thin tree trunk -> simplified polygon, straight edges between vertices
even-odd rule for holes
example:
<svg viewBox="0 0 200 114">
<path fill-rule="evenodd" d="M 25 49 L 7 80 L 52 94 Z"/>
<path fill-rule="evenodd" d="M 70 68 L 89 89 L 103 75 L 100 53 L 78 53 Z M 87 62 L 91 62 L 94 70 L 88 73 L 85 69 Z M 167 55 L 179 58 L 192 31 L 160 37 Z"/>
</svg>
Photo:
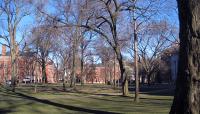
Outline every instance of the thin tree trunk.
<svg viewBox="0 0 200 114">
<path fill-rule="evenodd" d="M 34 92 L 37 93 L 37 89 L 38 77 L 38 73 L 37 72 L 39 71 L 36 70 L 35 78 L 34 83 Z M 37 68 L 37 62 L 35 67 Z"/>
<path fill-rule="evenodd" d="M 145 73 L 147 74 L 147 81 L 149 87 L 151 84 L 151 76 L 149 72 Z"/>
<path fill-rule="evenodd" d="M 36 61 L 35 66 L 34 66 L 36 70 L 36 74 L 35 72 L 36 76 L 35 77 L 35 81 L 34 90 L 36 94 L 37 92 L 37 84 L 39 83 L 38 74 L 39 70 L 40 72 L 40 66 L 38 62 Z M 36 60 L 39 60 L 38 59 L 39 45 L 38 47 L 39 43 L 39 40 L 37 38 L 37 42 L 36 47 L 37 45 L 36 50 L 37 48 L 36 56 Z"/>
<path fill-rule="evenodd" d="M 112 63 L 108 63 L 109 71 L 109 84 L 112 85 L 113 84 L 112 81 L 112 69 L 110 65 Z"/>
<path fill-rule="evenodd" d="M 65 84 L 66 80 L 65 79 L 67 75 L 66 68 L 64 68 L 63 83 L 63 91 L 66 91 L 66 82 Z"/>
<path fill-rule="evenodd" d="M 170 113 L 171 114 L 200 114 L 200 23 L 200 4 L 199 0 L 177 0 L 178 4 L 179 15 L 180 25 L 180 35 L 179 33 L 180 41 L 179 59 L 178 74 L 176 84 L 176 89 L 174 98 Z"/>
<path fill-rule="evenodd" d="M 59 66 L 57 62 L 56 67 L 56 81 L 59 82 Z"/>
<path fill-rule="evenodd" d="M 104 63 L 104 72 L 105 84 L 107 84 L 107 65 L 108 64 Z"/>
<path fill-rule="evenodd" d="M 113 73 L 114 77 L 114 90 L 116 87 L 116 75 L 115 77 L 116 73 L 115 74 L 116 71 L 116 67 L 115 69 L 116 63 L 115 64 L 116 61 L 115 60 L 116 58 L 114 53 L 114 75 Z"/>
<path fill-rule="evenodd" d="M 137 35 L 136 31 L 137 33 L 136 28 L 136 21 L 134 21 L 134 59 L 135 73 L 135 102 L 139 102 L 139 83 L 138 68 L 138 40 Z"/>
<path fill-rule="evenodd" d="M 84 56 L 83 54 L 84 52 L 82 47 L 81 52 L 81 85 L 84 85 L 84 79 L 83 72 L 83 68 L 84 66 L 83 67 L 84 61 L 83 55 Z"/>
</svg>

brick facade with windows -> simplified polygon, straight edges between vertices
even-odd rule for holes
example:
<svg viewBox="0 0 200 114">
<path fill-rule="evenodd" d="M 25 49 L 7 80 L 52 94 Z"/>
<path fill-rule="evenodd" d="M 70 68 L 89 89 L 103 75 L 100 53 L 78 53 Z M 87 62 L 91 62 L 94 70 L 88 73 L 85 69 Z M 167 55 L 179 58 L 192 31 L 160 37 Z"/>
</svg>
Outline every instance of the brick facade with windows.
<svg viewBox="0 0 200 114">
<path fill-rule="evenodd" d="M 30 54 L 22 53 L 24 54 L 19 54 L 17 58 L 17 67 L 16 72 L 17 81 L 19 82 L 23 82 L 23 80 L 28 79 L 32 81 L 37 80 L 38 82 L 42 82 L 42 71 L 40 65 L 39 65 L 33 60 L 35 59 L 33 55 L 34 54 L 28 53 Z M 11 80 L 11 58 L 10 53 L 6 51 L 6 46 L 4 45 L 2 45 L 2 52 L 0 56 L 0 83 L 5 83 L 7 81 Z M 54 83 L 56 82 L 54 78 L 55 73 L 54 64 L 51 62 L 50 61 L 46 67 L 46 71 L 48 83 Z"/>
<path fill-rule="evenodd" d="M 42 83 L 42 69 L 38 62 L 36 62 L 35 58 L 34 53 L 28 52 L 21 53 L 18 51 L 16 52 L 20 53 L 17 58 L 17 74 L 16 72 L 17 81 L 21 83 L 22 82 L 27 79 L 32 81 L 33 83 L 36 79 L 38 83 Z M 89 72 L 84 74 L 85 78 L 85 83 L 107 83 L 111 81 L 114 81 L 114 71 L 113 66 L 109 68 L 99 65 L 101 66 L 95 66 L 94 71 L 92 71 L 90 67 L 89 69 L 91 70 L 86 70 L 85 72 Z M 6 51 L 6 46 L 2 45 L 2 52 L 0 56 L 0 84 L 2 84 L 6 82 L 11 80 L 11 58 L 10 53 Z M 57 76 L 56 75 L 56 70 L 53 62 L 51 61 L 49 61 L 46 67 L 46 71 L 47 79 L 48 83 L 57 83 L 58 79 L 55 79 L 59 77 Z M 119 67 L 120 66 L 116 65 L 115 78 L 116 81 L 120 79 L 120 72 Z M 77 82 L 80 82 L 81 78 L 80 69 L 78 66 L 76 73 L 76 76 Z M 62 73 L 59 75 L 63 75 Z M 69 75 L 67 76 L 70 76 L 70 72 Z"/>
</svg>

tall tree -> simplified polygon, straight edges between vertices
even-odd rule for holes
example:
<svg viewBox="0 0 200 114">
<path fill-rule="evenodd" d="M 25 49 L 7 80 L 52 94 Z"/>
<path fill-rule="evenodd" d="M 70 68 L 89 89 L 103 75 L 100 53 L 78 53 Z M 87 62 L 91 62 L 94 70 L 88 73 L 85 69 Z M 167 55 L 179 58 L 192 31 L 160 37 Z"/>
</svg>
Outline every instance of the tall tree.
<svg viewBox="0 0 200 114">
<path fill-rule="evenodd" d="M 108 44 L 112 47 L 116 55 L 116 57 L 119 63 L 121 73 L 122 87 L 122 92 L 124 96 L 127 96 L 129 94 L 128 87 L 128 82 L 127 77 L 125 74 L 125 68 L 124 66 L 122 53 L 120 43 L 120 39 L 118 35 L 119 28 L 118 27 L 118 20 L 121 14 L 123 7 L 126 2 L 122 2 L 115 0 L 94 0 L 96 1 L 91 1 L 87 3 L 90 8 L 89 15 L 85 24 L 86 25 L 81 25 L 81 27 L 84 27 L 94 31 L 95 32 L 97 32 L 101 37 L 102 38 L 106 40 Z"/>
<path fill-rule="evenodd" d="M 6 45 L 10 48 L 11 60 L 11 73 L 12 71 L 11 75 L 11 79 L 12 91 L 16 91 L 15 90 L 17 71 L 17 48 L 19 44 L 16 40 L 17 34 L 18 29 L 19 31 L 19 26 L 25 17 L 30 14 L 29 10 L 27 8 L 29 7 L 30 10 L 30 8 L 27 1 L 17 0 L 0 0 L 0 9 L 2 18 L 0 19 L 3 21 L 2 28 L 5 34 L 6 35 L 1 35 L 0 38 L 2 38 L 6 41 L 8 45 Z"/>
<path fill-rule="evenodd" d="M 59 33 L 57 28 L 55 28 L 51 27 L 52 23 L 48 23 L 50 22 L 46 23 L 43 25 L 39 25 L 41 26 L 35 27 L 32 31 L 32 35 L 31 42 L 33 42 L 33 46 L 36 47 L 37 53 L 37 59 L 39 60 L 36 60 L 40 63 L 42 70 L 42 79 L 44 83 L 47 83 L 48 82 L 47 77 L 46 70 L 46 66 L 48 65 L 50 58 L 49 60 L 49 55 L 52 50 L 53 46 L 53 38 L 59 37 L 58 36 Z"/>
<path fill-rule="evenodd" d="M 139 52 L 141 59 L 141 64 L 147 79 L 148 84 L 150 85 L 153 80 L 153 78 L 158 71 L 159 71 L 159 67 L 160 63 L 159 64 L 161 53 L 165 50 L 170 47 L 173 43 L 172 37 L 177 33 L 170 28 L 172 28 L 170 24 L 165 20 L 164 20 L 157 22 L 158 21 L 153 21 L 146 25 L 145 29 L 142 34 L 143 39 L 140 39 Z M 172 40 L 167 40 L 170 39 Z"/>
<path fill-rule="evenodd" d="M 74 25 L 80 25 L 82 22 L 83 18 L 83 11 L 82 2 L 78 0 L 72 0 L 74 1 L 68 0 L 65 0 L 61 1 L 54 1 L 56 5 L 56 11 L 60 13 L 53 15 L 47 13 L 40 10 L 40 12 L 44 14 L 50 18 L 54 19 L 54 21 L 56 21 L 60 22 L 60 25 L 65 27 L 62 28 L 69 29 L 70 29 L 71 33 L 72 43 L 72 65 L 71 80 L 70 87 L 74 87 L 76 82 L 76 75 L 78 52 L 78 48 L 80 44 L 80 41 L 83 36 L 83 34 L 82 34 L 84 30 L 77 26 L 72 26 L 68 24 L 70 23 Z M 55 20 L 55 17 L 59 17 L 58 19 L 56 18 Z"/>
<path fill-rule="evenodd" d="M 85 81 L 85 77 L 86 78 L 84 74 L 84 69 L 85 71 L 84 66 L 85 60 L 88 54 L 87 55 L 87 50 L 89 47 L 90 42 L 91 43 L 93 35 L 94 36 L 92 32 L 83 31 L 81 34 L 83 35 L 81 35 L 80 44 L 80 54 L 81 68 L 81 85 L 83 85 Z"/>
<path fill-rule="evenodd" d="M 69 38 L 67 38 L 71 36 L 65 31 L 64 30 L 63 35 L 60 36 L 63 36 L 56 39 L 58 40 L 54 42 L 54 52 L 55 54 L 58 58 L 57 57 L 58 61 L 57 60 L 58 68 L 63 72 L 62 74 L 63 86 L 63 90 L 66 91 L 66 80 L 67 82 L 66 78 L 67 78 L 70 71 L 69 64 L 70 64 L 69 60 L 70 61 L 72 46 L 71 44 L 72 40 Z"/>
<path fill-rule="evenodd" d="M 178 74 L 176 84 L 176 90 L 173 102 L 171 109 L 170 114 L 200 114 L 200 11 L 200 1 L 198 0 L 177 0 L 179 13 L 180 29 L 180 34 L 179 32 L 180 40 L 180 46 L 179 59 Z"/>
<path fill-rule="evenodd" d="M 133 57 L 134 59 L 134 67 L 135 85 L 135 102 L 139 102 L 139 76 L 138 71 L 139 73 L 138 62 L 138 49 L 139 41 L 138 43 L 139 38 L 138 37 L 144 24 L 146 24 L 156 12 L 155 2 L 156 3 L 158 2 L 155 0 L 148 0 L 144 1 L 140 0 L 133 0 L 129 2 L 130 3 L 126 5 L 129 6 L 123 10 L 129 10 L 131 14 L 131 20 L 133 27 L 133 29 L 131 33 L 133 33 L 133 37 L 131 37 L 132 43 L 131 41 L 131 46 L 132 50 L 134 53 Z"/>
</svg>

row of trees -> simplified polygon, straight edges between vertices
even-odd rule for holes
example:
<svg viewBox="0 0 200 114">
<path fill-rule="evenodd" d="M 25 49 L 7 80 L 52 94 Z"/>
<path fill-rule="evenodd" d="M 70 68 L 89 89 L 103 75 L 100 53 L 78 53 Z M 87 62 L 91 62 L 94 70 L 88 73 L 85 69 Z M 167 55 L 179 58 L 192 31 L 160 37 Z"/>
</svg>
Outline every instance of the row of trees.
<svg viewBox="0 0 200 114">
<path fill-rule="evenodd" d="M 140 73 L 139 65 L 144 70 L 149 83 L 150 82 L 152 74 L 158 70 L 159 66 L 159 58 L 162 51 L 172 45 L 176 40 L 176 26 L 169 24 L 168 20 L 158 18 L 160 14 L 161 1 L 153 0 L 139 1 L 141 0 L 71 0 L 51 1 L 51 0 L 43 2 L 33 1 L 32 0 L 28 1 L 2 0 L 0 6 L 1 10 L 0 14 L 4 23 L 2 27 L 1 37 L 11 50 L 12 64 L 12 80 L 13 92 L 15 87 L 16 70 L 16 46 L 20 44 L 20 42 L 16 43 L 20 39 L 16 37 L 22 37 L 31 50 L 36 53 L 37 62 L 41 65 L 42 69 L 43 82 L 47 82 L 45 68 L 49 60 L 54 61 L 57 69 L 57 74 L 59 74 L 58 69 L 62 69 L 63 73 L 70 71 L 70 86 L 74 87 L 76 82 L 77 60 L 80 60 L 81 81 L 82 85 L 88 72 L 88 63 L 100 62 L 105 63 L 111 60 L 119 65 L 122 85 L 122 92 L 124 96 L 128 96 L 128 78 L 126 74 L 126 70 L 124 60 L 127 58 L 134 63 L 134 72 L 136 87 L 135 101 L 139 103 L 139 71 Z M 23 21 L 25 24 L 27 20 L 35 22 L 33 26 L 29 26 L 29 32 L 20 32 L 20 27 L 23 27 Z M 102 49 L 110 50 L 108 54 Z M 63 84 L 65 88 L 65 79 Z M 116 86 L 116 81 L 114 81 L 114 85 Z"/>
<path fill-rule="evenodd" d="M 138 0 L 76 0 L 44 1 L 37 3 L 39 1 L 26 0 L 28 1 L 20 0 L 0 0 L 0 8 L 1 26 L 0 37 L 3 44 L 10 48 L 12 68 L 12 83 L 13 91 L 15 91 L 16 71 L 16 63 L 17 55 L 16 49 L 20 42 L 18 36 L 23 39 L 25 35 L 20 34 L 21 31 L 20 27 L 24 28 L 22 23 L 29 23 L 24 20 L 30 20 L 30 17 L 35 17 L 31 14 L 35 15 L 38 24 L 31 28 L 31 36 L 36 37 L 36 49 L 41 57 L 41 66 L 45 69 L 45 60 L 50 54 L 50 49 L 55 53 L 62 52 L 58 54 L 60 57 L 59 61 L 67 68 L 65 64 L 69 62 L 72 55 L 72 65 L 71 86 L 75 86 L 75 81 L 76 57 L 78 56 L 79 48 L 81 48 L 82 74 L 84 71 L 84 53 L 90 42 L 88 32 L 95 34 L 94 39 L 101 39 L 100 42 L 106 41 L 105 46 L 112 49 L 120 67 L 121 74 L 123 95 L 128 95 L 128 83 L 123 60 L 125 49 L 127 50 L 127 46 L 131 46 L 128 49 L 131 54 L 133 54 L 136 83 L 136 96 L 135 100 L 138 101 L 139 99 L 138 93 L 139 89 L 138 76 L 138 63 L 140 60 L 148 78 L 157 68 L 158 63 L 153 59 L 159 57 L 160 52 L 168 46 L 174 35 L 172 28 L 168 29 L 159 22 L 152 22 L 152 19 L 158 19 L 159 10 L 164 7 L 154 7 L 162 5 L 163 1 L 161 0 L 144 0 L 146 1 Z M 199 0 L 177 0 L 178 4 L 180 24 L 180 53 L 179 70 L 175 97 L 171 111 L 172 114 L 179 113 L 190 113 L 195 114 L 199 113 L 199 56 Z M 50 43 L 58 43 L 59 40 L 64 40 L 64 45 L 59 45 L 61 48 L 57 49 L 58 45 L 53 45 L 50 46 L 49 38 L 54 40 Z M 52 23 L 48 26 L 44 23 L 48 19 Z M 43 72 L 44 82 L 46 79 L 45 72 Z M 57 46 L 55 51 L 51 49 L 52 47 Z M 46 43 L 42 44 L 41 39 Z M 167 12 L 171 12 L 169 10 L 169 4 Z M 58 32 L 61 28 L 61 34 Z M 47 9 L 51 6 L 51 10 Z M 58 37 L 62 39 L 57 40 Z M 26 18 L 28 14 L 30 16 Z M 158 24 L 160 26 L 154 26 Z"/>
</svg>

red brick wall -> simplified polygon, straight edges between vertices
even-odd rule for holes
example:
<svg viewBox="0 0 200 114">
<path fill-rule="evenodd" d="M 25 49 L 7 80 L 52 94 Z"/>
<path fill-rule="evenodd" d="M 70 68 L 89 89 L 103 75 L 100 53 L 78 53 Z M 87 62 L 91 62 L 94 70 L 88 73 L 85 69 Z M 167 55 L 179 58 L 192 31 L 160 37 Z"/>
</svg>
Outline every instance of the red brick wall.
<svg viewBox="0 0 200 114">
<path fill-rule="evenodd" d="M 17 61 L 17 75 L 18 79 L 20 82 L 27 76 L 37 75 L 38 80 L 40 80 L 41 82 L 42 76 L 41 69 L 39 65 L 38 65 L 33 62 L 33 58 L 29 57 L 30 58 L 19 57 Z M 9 56 L 0 56 L 0 83 L 6 82 L 4 81 L 6 80 L 11 80 L 11 57 Z M 55 83 L 54 74 L 55 74 L 54 71 L 54 67 L 51 63 L 51 65 L 47 65 L 46 70 L 47 75 L 48 83 Z M 34 68 L 35 68 L 34 72 L 32 72 Z M 33 66 L 36 65 L 38 66 Z"/>
</svg>

